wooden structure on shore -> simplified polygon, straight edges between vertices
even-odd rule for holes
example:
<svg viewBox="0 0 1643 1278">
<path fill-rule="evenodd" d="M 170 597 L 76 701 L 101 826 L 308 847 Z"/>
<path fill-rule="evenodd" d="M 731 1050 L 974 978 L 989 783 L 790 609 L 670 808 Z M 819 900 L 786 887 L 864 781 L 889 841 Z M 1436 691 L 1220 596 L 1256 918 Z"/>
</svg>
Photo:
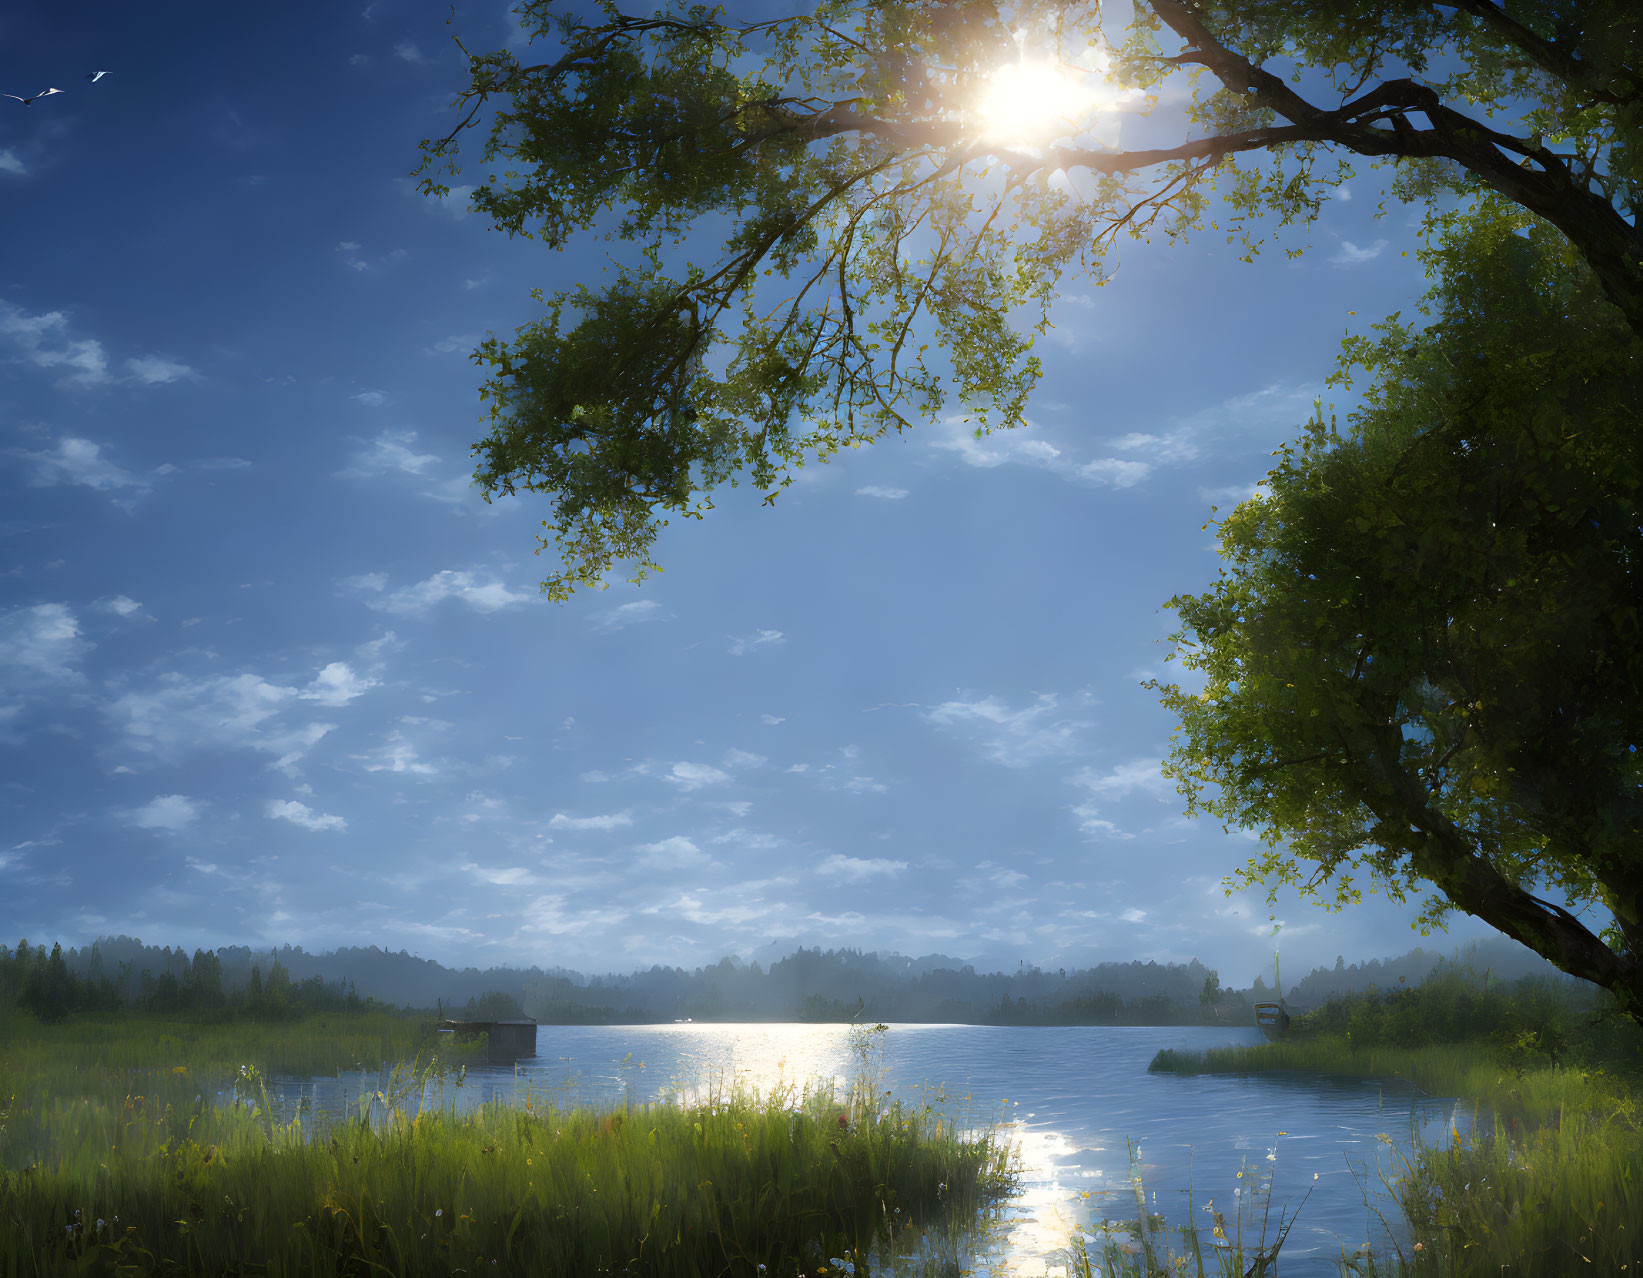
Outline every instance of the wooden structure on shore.
<svg viewBox="0 0 1643 1278">
<path fill-rule="evenodd" d="M 1291 1022 L 1291 1018 L 1287 1010 L 1281 1002 L 1263 1002 L 1255 1004 L 1256 1024 L 1269 1041 L 1276 1041 L 1287 1035 Z"/>
<path fill-rule="evenodd" d="M 494 1021 L 462 1021 L 446 1019 L 442 1022 L 442 1031 L 451 1033 L 456 1042 L 471 1041 L 483 1033 L 487 1039 L 487 1057 L 492 1060 L 514 1060 L 536 1056 L 537 1021 L 527 1018 L 522 1020 Z"/>
</svg>

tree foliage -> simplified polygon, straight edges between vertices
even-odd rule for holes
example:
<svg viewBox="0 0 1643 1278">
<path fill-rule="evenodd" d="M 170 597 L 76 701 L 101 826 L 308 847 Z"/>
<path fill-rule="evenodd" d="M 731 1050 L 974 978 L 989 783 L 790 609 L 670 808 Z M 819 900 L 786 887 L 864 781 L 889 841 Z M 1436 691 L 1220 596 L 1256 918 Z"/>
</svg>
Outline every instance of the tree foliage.
<svg viewBox="0 0 1643 1278">
<path fill-rule="evenodd" d="M 1093 0 L 1027 0 L 1006 11 L 990 0 L 821 0 L 810 12 L 758 24 L 727 24 L 722 8 L 678 7 L 635 18 L 600 0 L 602 22 L 551 12 L 550 0 L 524 0 L 517 11 L 528 34 L 553 46 L 547 60 L 526 65 L 510 50 L 472 55 L 452 132 L 423 142 L 422 191 L 450 198 L 462 133 L 499 100 L 470 204 L 502 230 L 561 249 L 595 235 L 635 245 L 607 288 L 557 292 L 511 342 L 488 337 L 473 358 L 488 370 L 489 433 L 476 444 L 476 481 L 487 498 L 527 490 L 551 495 L 549 595 L 560 599 L 626 560 L 643 579 L 667 516 L 702 517 L 719 485 L 749 478 L 773 501 L 796 467 L 944 412 L 949 385 L 978 430 L 1018 425 L 1040 367 L 1031 349 L 1061 275 L 1074 260 L 1099 282 L 1106 251 L 1124 237 L 1185 234 L 1203 225 L 1212 187 L 1230 212 L 1228 236 L 1253 253 L 1263 227 L 1311 220 L 1353 156 L 1395 164 L 1399 198 L 1494 191 L 1560 228 L 1634 329 L 1643 326 L 1637 219 L 1643 18 L 1632 0 L 1138 0 L 1127 24 Z M 1107 110 L 1031 139 L 999 137 L 982 128 L 975 104 L 996 69 L 1028 54 L 1108 78 Z M 1191 95 L 1183 135 L 1173 144 L 1129 151 L 1095 140 L 1120 91 L 1147 102 L 1181 80 Z M 673 269 L 663 250 L 689 241 L 685 266 Z M 1048 181 L 1055 172 L 1086 175 L 1085 190 Z"/>
<path fill-rule="evenodd" d="M 1643 495 L 1643 344 L 1564 237 L 1496 199 L 1451 229 L 1439 249 L 1441 281 L 1429 297 L 1430 326 L 1419 331 L 1393 317 L 1347 353 L 1375 379 L 1344 435 L 1320 414 L 1269 475 L 1270 492 L 1243 503 L 1218 526 L 1224 569 L 1210 590 L 1170 601 L 1181 617 L 1176 654 L 1204 685 L 1157 685 L 1181 723 L 1167 768 L 1195 811 L 1260 833 L 1264 845 L 1228 887 L 1288 883 L 1334 909 L 1359 899 L 1365 883 L 1401 902 L 1424 881 L 1436 887 L 1418 917 L 1424 932 L 1460 908 L 1518 939 L 1566 971 L 1609 989 L 1643 1023 L 1643 656 L 1643 534 L 1638 513 Z M 1614 921 L 1601 931 L 1580 916 L 1599 905 Z M 1548 889 L 1573 903 L 1574 912 L 1535 894 Z"/>
</svg>

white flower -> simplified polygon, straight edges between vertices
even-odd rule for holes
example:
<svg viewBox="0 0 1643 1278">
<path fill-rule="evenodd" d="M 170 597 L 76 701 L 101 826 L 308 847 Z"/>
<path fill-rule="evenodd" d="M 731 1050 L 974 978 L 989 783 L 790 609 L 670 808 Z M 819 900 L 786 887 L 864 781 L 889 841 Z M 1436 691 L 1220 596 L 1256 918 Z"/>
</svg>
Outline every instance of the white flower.
<svg viewBox="0 0 1643 1278">
<path fill-rule="evenodd" d="M 441 1217 L 443 1213 L 441 1209 L 436 1209 L 434 1214 L 436 1218 Z"/>
</svg>

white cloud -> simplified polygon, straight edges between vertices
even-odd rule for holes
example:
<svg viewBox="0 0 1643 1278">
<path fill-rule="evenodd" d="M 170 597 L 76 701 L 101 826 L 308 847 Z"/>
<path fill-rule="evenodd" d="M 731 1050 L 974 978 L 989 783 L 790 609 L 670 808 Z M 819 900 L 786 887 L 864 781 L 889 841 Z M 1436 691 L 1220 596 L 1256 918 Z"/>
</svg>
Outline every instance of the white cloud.
<svg viewBox="0 0 1643 1278">
<path fill-rule="evenodd" d="M 367 391 L 354 394 L 350 398 L 366 407 L 380 407 L 388 402 L 388 397 L 386 393 L 381 391 Z M 414 440 L 414 433 L 410 436 Z"/>
<path fill-rule="evenodd" d="M 977 438 L 972 427 L 958 418 L 949 418 L 935 427 L 932 446 L 957 453 L 961 460 L 971 467 L 992 469 L 1008 464 L 1019 464 L 1047 470 L 1070 480 L 1105 484 L 1115 488 L 1128 488 L 1147 476 L 1151 468 L 1146 463 L 1110 457 L 1079 463 L 1047 441 L 1030 436 L 1031 425 L 1010 429 L 999 429 Z"/>
<path fill-rule="evenodd" d="M 751 635 L 739 637 L 733 637 L 728 652 L 734 656 L 741 656 L 760 647 L 779 645 L 785 643 L 785 637 L 782 631 L 774 629 L 760 629 Z"/>
<path fill-rule="evenodd" d="M 636 846 L 635 850 L 639 855 L 639 864 L 654 869 L 688 869 L 699 868 L 712 864 L 711 858 L 701 850 L 693 840 L 684 836 L 673 836 L 666 839 Z"/>
<path fill-rule="evenodd" d="M 59 310 L 31 316 L 9 303 L 0 300 L 0 335 L 8 337 L 23 350 L 25 359 L 39 369 L 66 368 L 74 370 L 64 381 L 71 385 L 88 386 L 100 384 L 108 380 L 107 359 L 100 342 L 93 339 L 66 339 L 67 317 Z"/>
<path fill-rule="evenodd" d="M 11 149 L 0 150 L 0 172 L 5 172 L 20 175 L 26 174 L 27 170 L 21 161 Z"/>
<path fill-rule="evenodd" d="M 1112 447 L 1124 452 L 1146 454 L 1153 463 L 1175 464 L 1195 460 L 1199 455 L 1199 448 L 1185 430 L 1177 430 L 1164 435 L 1133 432 L 1112 441 Z"/>
<path fill-rule="evenodd" d="M 551 935 L 567 935 L 590 931 L 599 932 L 619 926 L 629 918 L 629 911 L 611 906 L 600 907 L 583 904 L 568 908 L 565 894 L 555 893 L 535 897 L 525 908 L 520 930 L 524 932 L 545 932 Z"/>
<path fill-rule="evenodd" d="M 378 681 L 367 676 L 363 677 L 355 673 L 346 662 L 332 662 L 319 671 L 309 686 L 299 695 L 305 700 L 314 701 L 327 706 L 341 706 L 361 695 L 371 688 L 378 686 Z"/>
<path fill-rule="evenodd" d="M 318 813 L 304 804 L 293 800 L 269 801 L 264 812 L 267 819 L 282 819 L 310 831 L 346 830 L 346 820 L 339 816 Z"/>
<path fill-rule="evenodd" d="M 1149 475 L 1153 468 L 1150 463 L 1110 457 L 1091 461 L 1076 468 L 1074 472 L 1077 478 L 1108 484 L 1117 490 L 1134 486 Z"/>
<path fill-rule="evenodd" d="M 66 605 L 56 602 L 12 609 L 0 615 L 0 666 L 8 666 L 27 672 L 31 678 L 43 678 L 59 681 L 78 681 L 82 676 L 73 667 L 92 646 L 81 638 L 77 619 Z"/>
<path fill-rule="evenodd" d="M 767 761 L 764 756 L 734 748 L 727 752 L 725 757 L 724 766 L 731 769 L 748 769 L 762 767 Z"/>
<path fill-rule="evenodd" d="M 731 779 L 729 774 L 713 766 L 686 762 L 675 763 L 666 779 L 678 785 L 684 792 L 692 792 L 708 785 L 726 782 Z"/>
<path fill-rule="evenodd" d="M 197 818 L 201 805 L 197 801 L 181 794 L 159 795 L 147 804 L 130 813 L 131 824 L 141 829 L 161 829 L 180 831 L 190 825 Z"/>
<path fill-rule="evenodd" d="M 1199 487 L 1198 497 L 1207 504 L 1218 507 L 1233 507 L 1258 495 L 1264 497 L 1270 494 L 1270 489 L 1264 479 L 1243 484 L 1238 484 L 1215 487 Z"/>
<path fill-rule="evenodd" d="M 397 58 L 413 65 L 421 65 L 426 64 L 428 60 L 415 43 L 407 40 L 394 45 L 393 55 Z"/>
<path fill-rule="evenodd" d="M 851 883 L 862 882 L 872 878 L 899 874 L 907 869 L 907 862 L 880 858 L 865 859 L 852 857 L 841 854 L 832 854 L 823 860 L 814 871 L 821 876 Z"/>
<path fill-rule="evenodd" d="M 249 749 L 276 755 L 275 767 L 289 768 L 337 725 L 328 723 L 293 724 L 279 721 L 284 712 L 298 705 L 303 695 L 298 688 L 274 683 L 250 673 L 194 679 L 171 672 L 150 689 L 125 693 L 107 707 L 108 716 L 123 730 L 127 746 L 143 752 L 174 756 L 200 749 Z"/>
<path fill-rule="evenodd" d="M 575 818 L 559 812 L 548 822 L 549 828 L 583 831 L 596 830 L 605 831 L 632 825 L 634 820 L 629 812 L 625 811 L 619 813 L 607 814 L 581 818 Z"/>
<path fill-rule="evenodd" d="M 1356 266 L 1376 259 L 1387 245 L 1386 239 L 1378 239 L 1369 247 L 1361 247 L 1350 241 L 1343 241 L 1340 250 L 1328 260 L 1338 266 Z"/>
<path fill-rule="evenodd" d="M 535 601 L 538 597 L 529 593 L 511 591 L 497 580 L 481 581 L 474 572 L 443 570 L 422 581 L 390 593 L 380 600 L 367 600 L 368 607 L 403 615 L 421 614 L 443 600 L 455 598 L 481 613 L 492 613 L 502 609 Z M 375 574 L 349 580 L 364 588 L 378 591 L 383 587 L 371 584 Z"/>
<path fill-rule="evenodd" d="M 370 478 L 389 473 L 401 473 L 421 476 L 429 473 L 441 460 L 437 455 L 413 452 L 412 448 L 418 436 L 414 431 L 384 431 L 368 444 L 366 449 L 356 454 L 347 467 L 336 472 L 337 478 Z"/>
<path fill-rule="evenodd" d="M 37 464 L 31 483 L 38 487 L 51 487 L 60 483 L 85 486 L 100 491 L 126 487 L 145 490 L 150 484 L 146 477 L 125 470 L 111 462 L 102 455 L 101 445 L 83 438 L 65 437 L 58 441 L 55 450 L 41 453 L 19 452 L 20 456 Z"/>
<path fill-rule="evenodd" d="M 1070 783 L 1085 787 L 1094 794 L 1106 798 L 1122 798 L 1139 791 L 1161 797 L 1169 792 L 1158 759 L 1141 757 L 1115 766 L 1106 775 L 1098 774 L 1091 768 L 1085 767 L 1069 779 Z"/>
<path fill-rule="evenodd" d="M 416 775 L 435 775 L 438 770 L 436 766 L 421 761 L 416 748 L 402 731 L 395 730 L 384 744 L 373 755 L 355 755 L 367 772 L 387 772 Z"/>
<path fill-rule="evenodd" d="M 1080 820 L 1079 829 L 1097 839 L 1129 840 L 1133 836 L 1111 821 L 1100 817 L 1098 808 L 1089 804 L 1079 804 L 1070 809 Z"/>
<path fill-rule="evenodd" d="M 157 356 L 139 357 L 125 360 L 126 366 L 140 382 L 146 385 L 162 385 L 195 375 L 194 370 L 184 364 Z"/>
<path fill-rule="evenodd" d="M 440 196 L 425 196 L 406 178 L 403 187 L 407 193 L 413 195 L 428 208 L 456 220 L 464 219 L 470 211 L 469 201 L 476 187 L 471 184 L 453 185 L 447 194 Z"/>
<path fill-rule="evenodd" d="M 715 844 L 732 844 L 753 850 L 767 850 L 782 846 L 783 840 L 764 832 L 751 831 L 741 827 L 736 827 L 714 837 L 709 841 Z"/>
<path fill-rule="evenodd" d="M 1147 911 L 1134 907 L 1124 909 L 1120 916 L 1122 921 L 1134 924 L 1144 921 L 1147 915 Z"/>
<path fill-rule="evenodd" d="M 106 599 L 98 601 L 95 606 L 101 610 L 112 613 L 123 618 L 128 618 L 141 613 L 143 605 L 123 595 L 117 595 Z"/>
<path fill-rule="evenodd" d="M 945 726 L 972 725 L 981 729 L 977 739 L 986 758 L 1010 767 L 1023 767 L 1035 760 L 1067 753 L 1075 747 L 1079 732 L 1090 725 L 1084 721 L 1054 717 L 1059 702 L 1055 694 L 1039 694 L 1036 701 L 1018 710 L 1011 710 L 995 696 L 973 701 L 951 701 L 940 704 L 925 716 L 930 722 Z"/>
<path fill-rule="evenodd" d="M 467 352 L 477 348 L 481 336 L 477 334 L 458 334 L 446 337 L 432 344 L 430 350 L 435 353 L 444 354 L 454 353 L 459 351 Z"/>
<path fill-rule="evenodd" d="M 886 500 L 897 500 L 904 499 L 910 495 L 909 490 L 897 487 L 887 487 L 875 485 L 869 485 L 855 490 L 855 495 Z"/>
<path fill-rule="evenodd" d="M 630 625 L 658 619 L 661 606 L 654 598 L 626 603 L 597 614 L 590 620 L 595 629 L 601 631 L 618 630 Z"/>
<path fill-rule="evenodd" d="M 335 247 L 334 252 L 343 254 L 345 266 L 356 272 L 367 272 L 373 268 L 373 263 L 358 255 L 362 247 L 360 243 L 350 240 L 339 242 Z M 408 251 L 402 248 L 394 248 L 376 258 L 374 265 L 378 268 L 401 261 L 409 256 Z"/>
<path fill-rule="evenodd" d="M 386 652 L 394 651 L 402 646 L 394 631 L 388 630 L 375 639 L 358 645 L 355 651 L 362 660 L 376 664 L 380 664 Z"/>
<path fill-rule="evenodd" d="M 491 869 L 470 862 L 461 866 L 463 870 L 473 875 L 482 882 L 496 886 L 521 886 L 534 884 L 538 881 L 535 875 L 526 867 L 507 867 Z"/>
<path fill-rule="evenodd" d="M 935 429 L 932 446 L 957 453 L 962 461 L 973 467 L 992 469 L 1011 462 L 1044 467 L 1055 468 L 1063 453 L 1048 442 L 1030 437 L 1024 432 L 1031 427 L 994 431 L 976 438 L 973 428 L 959 419 L 948 419 Z"/>
</svg>

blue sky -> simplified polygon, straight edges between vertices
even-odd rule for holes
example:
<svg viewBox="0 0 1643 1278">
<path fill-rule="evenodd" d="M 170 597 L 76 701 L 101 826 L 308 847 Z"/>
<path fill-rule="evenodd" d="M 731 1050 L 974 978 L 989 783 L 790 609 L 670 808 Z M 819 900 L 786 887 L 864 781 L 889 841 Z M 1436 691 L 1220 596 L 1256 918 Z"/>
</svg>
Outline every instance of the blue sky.
<svg viewBox="0 0 1643 1278">
<path fill-rule="evenodd" d="M 453 963 L 535 963 L 601 971 L 783 954 L 799 944 L 950 954 L 987 966 L 1200 958 L 1238 986 L 1269 969 L 1273 944 L 1263 894 L 1224 897 L 1218 883 L 1250 853 L 1246 838 L 1180 817 L 1181 801 L 1157 774 L 1171 722 L 1141 681 L 1166 671 L 1167 597 L 1206 586 L 1217 565 L 1205 519 L 1249 492 L 1322 394 L 1342 336 L 1413 302 L 1423 286 L 1410 210 L 1373 219 L 1378 175 L 1367 171 L 1329 202 L 1297 261 L 1272 252 L 1247 265 L 1212 231 L 1187 246 L 1129 244 L 1108 287 L 1065 279 L 1027 429 L 978 439 L 944 422 L 807 469 L 771 508 L 742 488 L 702 522 L 676 520 L 659 541 L 663 576 L 550 605 L 537 591 L 549 565 L 532 555 L 546 499 L 481 502 L 468 481 L 482 414 L 471 349 L 542 314 L 527 290 L 596 282 L 591 251 L 556 254 L 415 190 L 418 140 L 448 131 L 465 64 L 451 34 L 477 52 L 520 39 L 506 4 L 369 4 L 173 5 L 163 25 L 132 5 L 14 5 L 0 20 L 0 92 L 66 91 L 30 105 L 0 105 L 0 843 L 0 938 L 78 942 L 121 931 L 158 944 L 377 944 Z M 1285 971 L 1401 952 L 1421 939 L 1383 899 L 1334 916 L 1282 896 Z M 1490 933 L 1462 917 L 1440 946 Z"/>
</svg>

